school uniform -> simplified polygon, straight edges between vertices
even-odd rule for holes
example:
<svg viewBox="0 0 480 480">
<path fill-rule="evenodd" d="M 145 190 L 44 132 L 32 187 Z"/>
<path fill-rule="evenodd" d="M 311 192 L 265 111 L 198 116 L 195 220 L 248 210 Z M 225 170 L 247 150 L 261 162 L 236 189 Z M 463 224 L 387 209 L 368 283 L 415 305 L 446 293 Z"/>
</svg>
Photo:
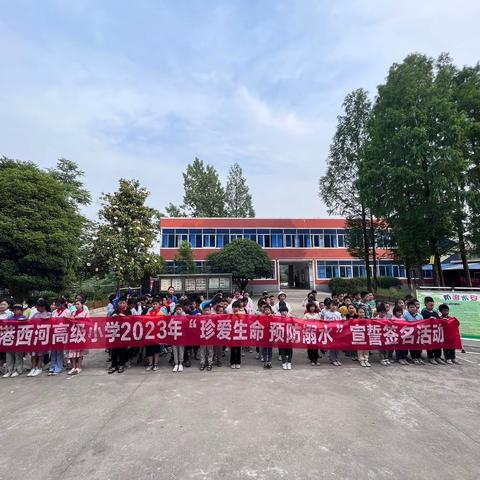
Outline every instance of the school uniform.
<svg viewBox="0 0 480 480">
<path fill-rule="evenodd" d="M 58 350 L 54 350 L 50 351 L 50 360 L 49 373 L 57 374 L 63 371 L 64 353 L 63 348 Z M 51 318 L 71 318 L 71 313 L 69 309 L 65 309 L 61 310 L 56 308 L 52 313 Z"/>
<path fill-rule="evenodd" d="M 23 360 L 24 356 L 23 352 L 7 352 L 6 355 L 7 373 L 12 374 L 16 371 L 19 375 L 23 373 Z M 26 319 L 24 315 L 14 316 L 10 318 L 10 320 L 21 321 Z"/>
<path fill-rule="evenodd" d="M 309 361 L 313 362 L 317 362 L 319 358 L 319 354 L 318 349 L 307 349 L 307 354 Z M 304 315 L 304 319 L 307 320 L 320 320 L 320 314 L 318 313 L 314 313 L 306 312 Z"/>
<path fill-rule="evenodd" d="M 427 308 L 424 308 L 421 312 L 423 319 L 428 319 L 433 317 L 436 318 L 440 318 L 440 316 L 438 312 L 434 310 L 427 310 Z M 431 349 L 426 351 L 429 359 L 432 359 L 441 358 L 442 349 Z"/>
<path fill-rule="evenodd" d="M 423 316 L 419 313 L 416 313 L 414 317 L 408 310 L 404 313 L 404 320 L 408 321 L 409 322 L 414 322 L 423 320 Z M 410 350 L 410 355 L 412 360 L 417 359 L 421 359 L 421 356 L 422 350 Z"/>
<path fill-rule="evenodd" d="M 84 356 L 88 354 L 90 350 L 84 349 L 80 349 L 82 350 L 69 350 L 65 352 L 65 356 L 69 359 L 79 358 Z M 84 309 L 80 311 L 76 310 L 75 311 L 72 315 L 72 319 L 77 320 L 79 320 L 89 318 L 89 311 Z"/>
<path fill-rule="evenodd" d="M 341 314 L 337 311 L 326 310 L 323 315 L 323 319 L 326 321 L 343 321 Z M 338 361 L 338 354 L 339 350 L 330 350 L 328 351 L 329 357 L 329 361 L 332 362 Z"/>
<path fill-rule="evenodd" d="M 124 368 L 126 363 L 128 359 L 128 348 L 111 348 L 111 369 L 117 369 L 121 367 Z M 113 316 L 132 316 L 132 311 L 128 307 L 122 311 L 119 307 L 116 307 Z"/>
</svg>

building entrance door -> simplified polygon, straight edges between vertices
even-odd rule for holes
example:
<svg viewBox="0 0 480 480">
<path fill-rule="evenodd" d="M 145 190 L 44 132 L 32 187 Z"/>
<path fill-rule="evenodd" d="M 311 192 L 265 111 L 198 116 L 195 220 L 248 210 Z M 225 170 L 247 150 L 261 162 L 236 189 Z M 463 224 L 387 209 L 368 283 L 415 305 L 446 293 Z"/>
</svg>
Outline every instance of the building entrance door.
<svg viewBox="0 0 480 480">
<path fill-rule="evenodd" d="M 286 261 L 284 262 L 280 261 L 280 284 L 281 288 L 311 289 L 313 289 L 313 271 L 311 262 L 305 261 L 297 261 L 293 262 Z"/>
</svg>

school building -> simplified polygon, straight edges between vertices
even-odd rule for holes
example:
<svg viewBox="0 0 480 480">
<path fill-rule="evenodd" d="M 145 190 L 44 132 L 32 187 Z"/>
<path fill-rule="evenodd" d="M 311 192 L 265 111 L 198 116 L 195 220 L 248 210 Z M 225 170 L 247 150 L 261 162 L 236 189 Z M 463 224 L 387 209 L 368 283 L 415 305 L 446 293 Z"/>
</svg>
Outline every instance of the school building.
<svg viewBox="0 0 480 480">
<path fill-rule="evenodd" d="M 336 218 L 316 219 L 272 219 L 250 218 L 176 218 L 161 218 L 161 242 L 160 255 L 166 260 L 171 272 L 176 273 L 174 258 L 182 241 L 189 241 L 192 246 L 195 260 L 200 270 L 204 267 L 206 258 L 210 253 L 222 248 L 234 239 L 245 238 L 255 241 L 262 247 L 272 260 L 272 278 L 254 279 L 248 286 L 255 291 L 267 290 L 272 291 L 286 288 L 325 289 L 331 277 L 342 277 L 349 278 L 366 276 L 365 263 L 351 256 L 345 245 L 345 220 Z M 405 268 L 391 260 L 391 251 L 385 248 L 377 248 L 378 264 L 378 275 L 397 277 L 404 280 L 406 276 Z"/>
</svg>

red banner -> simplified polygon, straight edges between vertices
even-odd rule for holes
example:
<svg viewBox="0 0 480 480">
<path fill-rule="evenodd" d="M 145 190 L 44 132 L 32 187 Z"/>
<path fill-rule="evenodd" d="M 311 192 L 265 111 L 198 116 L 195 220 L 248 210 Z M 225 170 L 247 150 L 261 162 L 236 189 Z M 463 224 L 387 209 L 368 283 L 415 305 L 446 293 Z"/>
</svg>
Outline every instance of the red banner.
<svg viewBox="0 0 480 480">
<path fill-rule="evenodd" d="M 381 319 L 360 319 L 329 322 L 305 320 L 292 317 L 226 314 L 222 315 L 174 316 L 132 316 L 96 317 L 81 319 L 59 318 L 19 321 L 5 320 L 0 322 L 0 351 L 40 352 L 59 349 L 72 350 L 106 348 L 136 347 L 155 344 L 183 345 L 261 346 L 266 347 L 347 350 L 359 350 L 398 349 L 413 350 L 447 348 L 462 349 L 457 318 L 439 319 L 433 318 L 417 322 L 397 321 Z"/>
</svg>

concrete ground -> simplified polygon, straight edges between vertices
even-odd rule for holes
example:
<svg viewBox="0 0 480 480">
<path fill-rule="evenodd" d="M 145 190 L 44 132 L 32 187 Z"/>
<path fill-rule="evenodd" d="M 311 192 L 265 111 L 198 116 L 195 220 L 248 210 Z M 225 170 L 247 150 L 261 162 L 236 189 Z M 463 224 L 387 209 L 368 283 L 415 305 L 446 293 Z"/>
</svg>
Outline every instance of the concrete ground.
<svg viewBox="0 0 480 480">
<path fill-rule="evenodd" d="M 173 374 L 165 356 L 158 372 L 146 372 L 141 366 L 129 368 L 125 374 L 106 375 L 104 351 L 91 352 L 86 359 L 84 372 L 77 376 L 0 379 L 0 478 L 71 479 L 308 479 L 313 478 L 362 479 L 479 479 L 480 475 L 479 453 L 480 449 L 480 344 L 472 344 L 460 355 L 461 366 L 381 366 L 374 355 L 372 368 L 366 369 L 345 357 L 342 367 L 332 367 L 324 358 L 319 368 L 308 365 L 305 351 L 294 351 L 293 370 L 284 372 L 276 359 L 272 370 L 264 370 L 252 353 L 243 357 L 241 371 L 224 367 L 201 373 L 196 362 L 182 373 Z"/>
</svg>

